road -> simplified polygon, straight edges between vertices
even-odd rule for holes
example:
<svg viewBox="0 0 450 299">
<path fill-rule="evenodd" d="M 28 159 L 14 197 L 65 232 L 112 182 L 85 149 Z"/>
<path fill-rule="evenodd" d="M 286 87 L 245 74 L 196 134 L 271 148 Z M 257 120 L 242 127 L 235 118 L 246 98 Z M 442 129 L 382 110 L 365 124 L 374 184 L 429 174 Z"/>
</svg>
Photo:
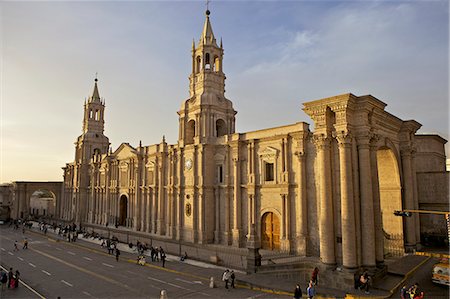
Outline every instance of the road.
<svg viewBox="0 0 450 299">
<path fill-rule="evenodd" d="M 404 284 L 408 288 L 417 282 L 419 285 L 420 290 L 424 291 L 425 298 L 440 299 L 449 299 L 449 288 L 445 286 L 438 285 L 433 283 L 431 279 L 432 268 L 434 264 L 438 263 L 439 259 L 435 258 L 431 258 L 413 274 L 413 276 L 407 280 Z M 400 298 L 398 290 L 397 294 L 393 294 L 390 298 Z"/>
<path fill-rule="evenodd" d="M 151 263 L 144 266 L 138 266 L 132 255 L 122 254 L 118 263 L 113 256 L 91 248 L 63 241 L 57 242 L 37 233 L 32 233 L 28 231 L 24 234 L 19 230 L 14 230 L 5 226 L 0 226 L 0 261 L 3 267 L 8 268 L 18 269 L 24 282 L 38 293 L 33 293 L 22 286 L 20 288 L 21 295 L 13 293 L 17 290 L 7 290 L 4 298 L 17 298 L 23 296 L 30 298 L 51 298 L 122 298 L 159 298 L 162 290 L 166 290 L 168 298 L 287 298 L 287 296 L 278 295 L 256 291 L 241 287 L 227 290 L 223 287 L 221 281 L 219 288 L 209 288 L 208 275 L 201 275 L 208 270 L 197 267 L 184 265 L 180 262 L 168 262 L 165 269 L 158 263 Z M 29 240 L 28 250 L 19 245 L 20 251 L 14 251 L 14 243 L 15 239 L 21 244 L 25 237 Z"/>
</svg>

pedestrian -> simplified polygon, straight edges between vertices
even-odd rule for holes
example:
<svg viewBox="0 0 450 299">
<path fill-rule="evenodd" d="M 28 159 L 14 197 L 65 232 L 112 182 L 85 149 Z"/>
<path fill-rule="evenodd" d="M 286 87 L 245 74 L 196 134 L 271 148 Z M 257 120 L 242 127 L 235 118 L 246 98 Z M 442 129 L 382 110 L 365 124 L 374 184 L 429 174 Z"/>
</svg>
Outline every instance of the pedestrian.
<svg viewBox="0 0 450 299">
<path fill-rule="evenodd" d="M 226 282 L 225 283 L 225 288 L 228 289 L 228 284 L 230 276 L 230 270 L 228 269 L 226 269 L 222 276 L 222 281 Z"/>
<path fill-rule="evenodd" d="M 299 284 L 297 284 L 295 289 L 294 292 L 294 299 L 298 299 L 302 298 L 302 291 Z"/>
<path fill-rule="evenodd" d="M 231 282 L 230 287 L 235 288 L 235 275 L 234 270 L 231 270 L 230 276 Z"/>
<path fill-rule="evenodd" d="M 318 283 L 318 277 L 319 269 L 316 267 L 315 267 L 312 273 L 311 280 L 312 281 L 314 286 L 316 286 Z"/>
<path fill-rule="evenodd" d="M 8 277 L 6 272 L 2 270 L 0 270 L 0 275 L 1 289 L 3 292 L 6 288 L 6 286 L 8 281 Z"/>
<path fill-rule="evenodd" d="M 414 285 L 409 288 L 408 292 L 411 299 L 416 299 L 423 298 L 423 291 L 422 293 L 419 289 L 419 284 L 416 282 Z"/>
<path fill-rule="evenodd" d="M 360 284 L 359 288 L 362 290 L 364 289 L 365 294 L 370 294 L 369 289 L 369 284 L 370 278 L 367 271 L 363 271 L 365 272 L 360 276 L 359 282 Z"/>
<path fill-rule="evenodd" d="M 115 250 L 115 255 L 117 263 L 119 261 L 120 251 L 117 247 Z"/>
<path fill-rule="evenodd" d="M 23 249 L 28 249 L 28 241 L 26 237 L 24 241 Z"/>
<path fill-rule="evenodd" d="M 17 240 L 15 240 L 14 245 L 14 251 L 19 251 Z"/>
<path fill-rule="evenodd" d="M 401 288 L 400 293 L 400 298 L 403 299 L 408 299 L 408 291 L 406 287 L 406 285 L 405 285 Z"/>
<path fill-rule="evenodd" d="M 311 280 L 309 283 L 309 285 L 306 291 L 307 291 L 307 295 L 309 299 L 312 299 L 315 295 L 315 288 Z"/>
<path fill-rule="evenodd" d="M 13 279 L 14 273 L 13 275 L 13 270 L 12 266 L 9 270 L 8 275 L 8 288 L 10 288 L 11 279 Z"/>
<path fill-rule="evenodd" d="M 19 281 L 20 273 L 17 269 L 15 272 L 14 278 L 15 280 L 15 284 L 14 288 L 18 288 L 19 284 Z"/>
<path fill-rule="evenodd" d="M 164 251 L 162 251 L 161 254 L 162 267 L 165 267 L 166 255 Z"/>
</svg>

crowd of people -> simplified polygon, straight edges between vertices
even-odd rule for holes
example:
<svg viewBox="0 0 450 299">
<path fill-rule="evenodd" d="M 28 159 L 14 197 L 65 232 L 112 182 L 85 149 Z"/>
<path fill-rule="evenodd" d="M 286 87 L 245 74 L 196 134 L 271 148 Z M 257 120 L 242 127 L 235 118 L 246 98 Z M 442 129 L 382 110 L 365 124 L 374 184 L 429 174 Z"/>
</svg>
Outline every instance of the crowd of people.
<svg viewBox="0 0 450 299">
<path fill-rule="evenodd" d="M 406 285 L 402 287 L 400 291 L 400 295 L 401 299 L 423 299 L 424 297 L 424 292 L 420 290 L 419 285 L 417 282 L 407 289 L 407 286 Z"/>
<path fill-rule="evenodd" d="M 14 289 L 18 288 L 19 284 L 20 277 L 20 273 L 17 269 L 14 273 L 13 268 L 10 268 L 8 273 L 6 273 L 2 268 L 0 271 L 0 275 L 1 291 L 3 292 L 7 289 Z"/>
</svg>

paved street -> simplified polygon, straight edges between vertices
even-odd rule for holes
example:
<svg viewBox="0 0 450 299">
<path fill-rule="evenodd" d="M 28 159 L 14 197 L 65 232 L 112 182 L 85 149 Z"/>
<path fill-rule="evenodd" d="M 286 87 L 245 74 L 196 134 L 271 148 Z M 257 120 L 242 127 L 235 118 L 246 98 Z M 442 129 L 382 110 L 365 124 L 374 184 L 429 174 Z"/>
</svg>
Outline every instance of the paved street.
<svg viewBox="0 0 450 299">
<path fill-rule="evenodd" d="M 432 268 L 434 264 L 438 263 L 439 259 L 435 258 L 431 258 L 431 259 L 427 261 L 424 265 L 417 270 L 411 278 L 407 279 L 403 285 L 405 285 L 408 287 L 412 286 L 415 282 L 419 283 L 420 289 L 425 293 L 425 298 L 440 299 L 445 299 L 449 298 L 449 288 L 445 286 L 434 284 L 431 279 Z M 389 298 L 399 298 L 399 291 L 393 295 Z"/>
<path fill-rule="evenodd" d="M 161 290 L 166 290 L 169 298 L 283 298 L 287 296 L 264 293 L 239 287 L 231 290 L 226 290 L 221 281 L 217 281 L 219 288 L 209 288 L 208 269 L 204 269 L 174 261 L 166 263 L 166 269 L 162 268 L 160 263 L 151 263 L 146 266 L 137 266 L 132 255 L 123 253 L 118 263 L 113 256 L 95 249 L 78 245 L 78 243 L 56 242 L 36 233 L 26 232 L 24 236 L 21 231 L 2 226 L 0 240 L 0 258 L 2 266 L 6 268 L 12 267 L 19 270 L 21 274 L 21 279 L 43 297 L 48 298 L 107 298 L 159 298 Z M 39 298 L 39 295 L 33 293 L 20 285 L 20 293 L 13 293 L 19 290 L 6 290 L 4 298 L 16 298 L 24 296 L 28 298 Z M 29 242 L 29 250 L 22 249 L 22 242 L 26 236 Z M 14 240 L 20 242 L 19 251 L 14 251 Z"/>
</svg>

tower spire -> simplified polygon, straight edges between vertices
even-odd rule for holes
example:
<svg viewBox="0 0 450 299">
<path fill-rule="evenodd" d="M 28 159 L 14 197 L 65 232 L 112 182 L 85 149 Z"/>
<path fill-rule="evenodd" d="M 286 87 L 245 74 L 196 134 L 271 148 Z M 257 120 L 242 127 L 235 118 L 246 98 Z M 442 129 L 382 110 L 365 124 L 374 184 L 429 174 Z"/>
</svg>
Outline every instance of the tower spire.
<svg viewBox="0 0 450 299">
<path fill-rule="evenodd" d="M 93 93 L 89 100 L 89 102 L 100 102 L 100 98 L 97 84 L 98 81 L 97 74 L 96 72 L 96 76 L 94 80 L 95 84 L 94 83 L 94 88 Z"/>
<path fill-rule="evenodd" d="M 210 45 L 214 45 L 217 46 L 215 37 L 214 36 L 211 24 L 209 18 L 210 12 L 208 8 L 205 13 L 206 17 L 205 22 L 203 28 L 202 34 L 200 40 L 200 44 Z M 207 1 L 207 6 L 209 2 L 210 1 Z"/>
</svg>

